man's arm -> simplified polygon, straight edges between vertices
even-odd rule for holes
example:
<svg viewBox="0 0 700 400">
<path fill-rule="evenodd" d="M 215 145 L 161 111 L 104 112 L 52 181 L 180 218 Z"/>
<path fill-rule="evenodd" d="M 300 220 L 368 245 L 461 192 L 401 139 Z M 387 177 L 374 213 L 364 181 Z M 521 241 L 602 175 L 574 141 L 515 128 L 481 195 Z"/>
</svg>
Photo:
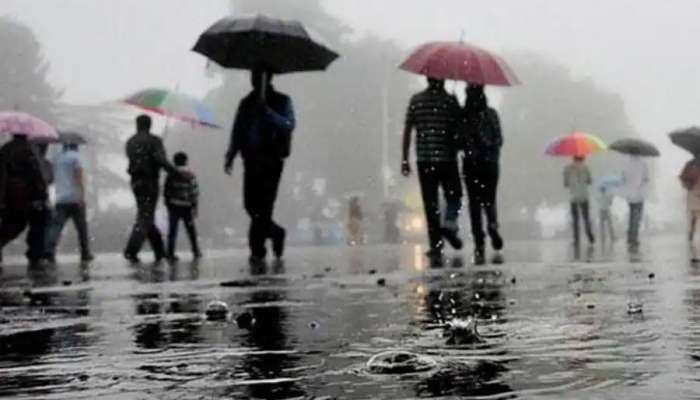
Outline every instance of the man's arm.
<svg viewBox="0 0 700 400">
<path fill-rule="evenodd" d="M 499 117 L 497 112 L 494 109 L 490 110 L 491 118 L 491 122 L 493 125 L 493 135 L 494 133 L 493 144 L 494 146 L 500 149 L 503 145 L 503 139 L 501 126 Z"/>
<path fill-rule="evenodd" d="M 269 122 L 279 129 L 283 130 L 288 133 L 290 133 L 294 130 L 296 123 L 294 111 L 292 103 L 290 99 L 286 97 L 284 108 L 282 113 L 278 113 L 270 107 L 266 107 L 266 116 Z"/>
<path fill-rule="evenodd" d="M 240 150 L 240 140 L 243 134 L 243 123 L 244 101 L 241 101 L 237 110 L 232 129 L 228 148 L 225 157 L 224 170 L 226 174 L 231 175 L 232 172 L 233 162 Z"/>
<path fill-rule="evenodd" d="M 199 189 L 198 182 L 195 176 L 193 175 L 192 174 L 191 183 L 191 194 L 193 201 L 193 212 L 195 216 L 198 214 L 199 194 Z"/>
<path fill-rule="evenodd" d="M 77 186 L 79 190 L 79 196 L 81 204 L 85 205 L 86 192 L 84 184 L 84 177 L 83 168 L 81 164 L 77 162 L 74 172 L 74 179 Z"/>
<path fill-rule="evenodd" d="M 402 143 L 402 156 L 401 171 L 404 176 L 410 176 L 411 170 L 409 160 L 409 155 L 411 144 L 411 135 L 414 127 L 413 114 L 413 100 L 412 98 L 407 110 Z"/>
<path fill-rule="evenodd" d="M 157 163 L 169 173 L 179 174 L 178 170 L 167 158 L 167 154 L 164 146 L 162 140 L 158 139 L 155 146 L 154 153 L 154 157 Z"/>
<path fill-rule="evenodd" d="M 5 200 L 7 176 L 7 171 L 6 164 L 4 161 L 4 155 L 0 153 L 0 210 L 4 209 L 5 205 Z"/>
</svg>

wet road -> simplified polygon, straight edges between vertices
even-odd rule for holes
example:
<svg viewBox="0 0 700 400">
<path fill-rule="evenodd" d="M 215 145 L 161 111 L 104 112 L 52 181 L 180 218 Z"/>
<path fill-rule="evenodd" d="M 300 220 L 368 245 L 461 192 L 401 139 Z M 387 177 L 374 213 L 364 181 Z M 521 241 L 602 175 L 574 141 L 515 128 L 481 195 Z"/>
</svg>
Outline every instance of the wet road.
<svg viewBox="0 0 700 400">
<path fill-rule="evenodd" d="M 197 265 L 183 261 L 176 265 L 128 267 L 117 255 L 103 255 L 88 268 L 66 258 L 58 267 L 29 271 L 21 264 L 5 266 L 0 273 L 0 398 L 51 399 L 309 399 L 504 398 L 608 398 L 612 399 L 693 398 L 700 396 L 700 265 L 692 264 L 686 242 L 679 238 L 653 238 L 638 256 L 629 256 L 619 244 L 615 250 L 583 251 L 579 261 L 564 242 L 512 243 L 506 265 L 474 267 L 465 259 L 449 254 L 444 265 L 429 265 L 416 246 L 290 249 L 285 265 L 249 269 L 244 253 L 214 253 Z M 370 357 L 389 350 L 413 352 L 426 362 L 427 368 L 382 374 L 366 367 Z M 477 316 L 483 343 L 468 345 L 448 345 L 441 326 L 449 320 Z M 227 322 L 207 321 L 204 313 L 208 302 L 219 299 L 230 305 L 231 317 Z M 251 326 L 238 327 L 235 317 L 252 316 Z"/>
</svg>

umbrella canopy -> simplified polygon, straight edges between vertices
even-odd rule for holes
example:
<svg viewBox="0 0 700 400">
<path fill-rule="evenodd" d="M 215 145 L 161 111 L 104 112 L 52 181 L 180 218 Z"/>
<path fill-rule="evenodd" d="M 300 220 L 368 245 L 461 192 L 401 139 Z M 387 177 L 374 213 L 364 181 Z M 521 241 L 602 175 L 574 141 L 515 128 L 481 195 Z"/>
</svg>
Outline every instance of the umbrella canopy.
<svg viewBox="0 0 700 400">
<path fill-rule="evenodd" d="M 586 156 L 598 152 L 606 150 L 607 148 L 606 144 L 599 138 L 593 135 L 580 132 L 573 132 L 573 133 L 557 139 L 548 145 L 545 151 L 546 155 L 555 156 L 567 157 Z"/>
<path fill-rule="evenodd" d="M 193 49 L 225 68 L 246 69 L 250 70 L 257 69 L 269 71 L 273 73 L 284 73 L 325 70 L 339 55 L 312 37 L 306 29 L 299 21 L 274 19 L 263 16 L 256 16 L 248 18 L 237 18 L 229 17 L 221 19 L 204 32 L 199 38 Z"/>
<path fill-rule="evenodd" d="M 219 128 L 215 121 L 213 112 L 203 103 L 188 95 L 163 89 L 149 88 L 137 92 L 127 97 L 124 102 L 144 110 L 153 112 L 185 122 L 198 125 L 215 128 Z"/>
<path fill-rule="evenodd" d="M 688 151 L 693 155 L 700 154 L 700 128 L 696 126 L 672 132 L 669 136 L 672 142 L 672 143 Z"/>
<path fill-rule="evenodd" d="M 55 143 L 68 144 L 83 145 L 87 143 L 87 141 L 83 135 L 77 132 L 73 131 L 59 131 L 57 138 L 41 138 L 33 140 L 39 143 L 47 143 L 45 144 Z"/>
<path fill-rule="evenodd" d="M 476 46 L 459 42 L 431 42 L 417 48 L 399 68 L 414 73 L 440 79 L 463 81 L 475 84 L 486 85 L 512 86 L 521 83 L 515 74 L 503 59 L 496 55 Z"/>
<path fill-rule="evenodd" d="M 58 134 L 53 126 L 42 120 L 29 114 L 15 111 L 8 111 L 4 112 L 0 112 L 0 134 L 22 134 L 33 140 L 46 139 L 58 139 Z"/>
<path fill-rule="evenodd" d="M 656 157 L 660 156 L 660 153 L 656 146 L 646 141 L 635 138 L 619 139 L 607 147 L 608 149 L 616 151 L 623 154 L 646 157 Z"/>
</svg>

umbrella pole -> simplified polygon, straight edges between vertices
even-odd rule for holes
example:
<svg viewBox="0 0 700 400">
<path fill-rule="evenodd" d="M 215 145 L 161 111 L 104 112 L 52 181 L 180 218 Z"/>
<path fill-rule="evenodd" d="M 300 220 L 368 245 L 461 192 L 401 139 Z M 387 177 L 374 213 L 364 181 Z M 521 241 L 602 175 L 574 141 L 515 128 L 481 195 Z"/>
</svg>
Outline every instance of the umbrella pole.
<svg viewBox="0 0 700 400">
<path fill-rule="evenodd" d="M 267 82 L 268 81 L 267 77 L 267 73 L 265 70 L 261 75 L 262 82 L 261 83 L 261 91 L 260 96 L 262 104 L 266 103 Z"/>
</svg>

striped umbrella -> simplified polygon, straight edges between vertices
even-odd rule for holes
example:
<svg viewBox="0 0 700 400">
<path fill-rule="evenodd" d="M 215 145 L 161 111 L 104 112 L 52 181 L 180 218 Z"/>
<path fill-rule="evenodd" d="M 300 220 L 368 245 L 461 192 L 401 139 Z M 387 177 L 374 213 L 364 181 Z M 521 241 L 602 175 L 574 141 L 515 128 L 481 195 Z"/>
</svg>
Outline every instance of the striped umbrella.
<svg viewBox="0 0 700 400">
<path fill-rule="evenodd" d="M 546 154 L 551 156 L 566 157 L 587 156 L 591 154 L 607 150 L 607 145 L 599 138 L 593 135 L 580 132 L 573 132 L 570 134 L 559 138 L 548 145 L 545 151 Z"/>
<path fill-rule="evenodd" d="M 185 122 L 192 124 L 213 128 L 221 128 L 215 121 L 213 112 L 202 102 L 188 95 L 163 89 L 149 88 L 137 92 L 124 99 L 125 103 L 139 108 L 144 110 L 153 112 Z"/>
</svg>

